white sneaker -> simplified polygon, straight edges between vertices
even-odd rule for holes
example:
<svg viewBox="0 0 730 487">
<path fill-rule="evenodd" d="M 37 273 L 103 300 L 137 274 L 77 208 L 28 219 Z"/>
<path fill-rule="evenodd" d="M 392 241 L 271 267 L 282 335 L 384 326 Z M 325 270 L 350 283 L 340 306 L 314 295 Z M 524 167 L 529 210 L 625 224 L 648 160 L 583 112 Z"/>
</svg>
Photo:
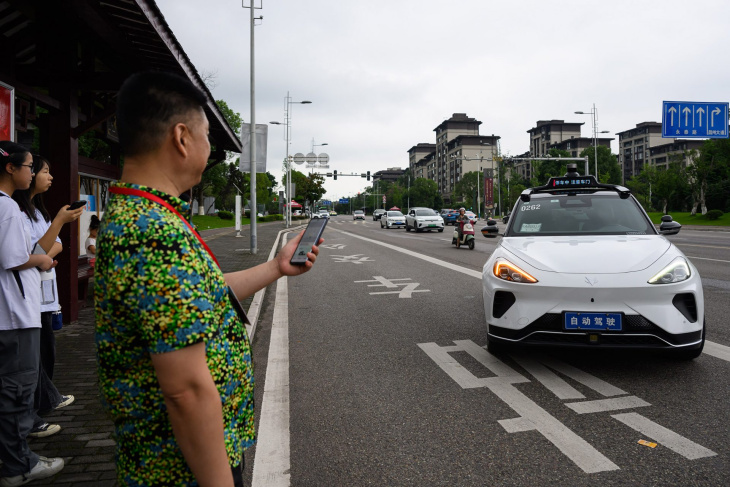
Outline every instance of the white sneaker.
<svg viewBox="0 0 730 487">
<path fill-rule="evenodd" d="M 72 395 L 62 395 L 62 401 L 53 409 L 58 409 L 62 408 L 71 404 L 75 401 L 75 397 Z"/>
<path fill-rule="evenodd" d="M 39 462 L 33 467 L 29 473 L 11 477 L 4 477 L 0 479 L 0 487 L 11 487 L 23 485 L 34 480 L 42 479 L 50 477 L 62 470 L 64 466 L 64 462 L 62 458 L 47 458 L 39 455 Z"/>
</svg>

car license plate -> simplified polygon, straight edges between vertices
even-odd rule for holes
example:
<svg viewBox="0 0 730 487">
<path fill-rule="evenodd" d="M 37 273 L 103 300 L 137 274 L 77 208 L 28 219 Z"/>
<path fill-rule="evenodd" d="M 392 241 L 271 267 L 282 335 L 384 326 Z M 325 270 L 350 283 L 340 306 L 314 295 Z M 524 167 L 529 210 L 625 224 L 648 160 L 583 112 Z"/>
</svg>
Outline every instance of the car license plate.
<svg viewBox="0 0 730 487">
<path fill-rule="evenodd" d="M 437 227 L 437 225 L 435 224 L 430 224 L 427 226 L 432 227 Z"/>
<path fill-rule="evenodd" d="M 564 323 L 565 330 L 595 330 L 618 331 L 622 330 L 622 313 L 593 313 L 571 312 L 565 312 Z"/>
</svg>

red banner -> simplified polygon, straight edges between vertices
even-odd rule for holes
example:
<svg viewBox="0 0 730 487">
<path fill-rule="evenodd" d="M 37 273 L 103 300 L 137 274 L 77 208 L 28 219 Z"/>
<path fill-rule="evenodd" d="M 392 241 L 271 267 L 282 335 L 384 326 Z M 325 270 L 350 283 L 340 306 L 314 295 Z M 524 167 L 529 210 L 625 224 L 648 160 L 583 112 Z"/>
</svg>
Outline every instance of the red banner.
<svg viewBox="0 0 730 487">
<path fill-rule="evenodd" d="M 484 185 L 485 207 L 489 209 L 493 208 L 494 204 L 493 197 L 493 177 L 484 177 Z"/>
<path fill-rule="evenodd" d="M 10 86 L 0 83 L 0 140 L 12 141 L 14 139 L 13 135 L 14 109 L 14 90 Z"/>
</svg>

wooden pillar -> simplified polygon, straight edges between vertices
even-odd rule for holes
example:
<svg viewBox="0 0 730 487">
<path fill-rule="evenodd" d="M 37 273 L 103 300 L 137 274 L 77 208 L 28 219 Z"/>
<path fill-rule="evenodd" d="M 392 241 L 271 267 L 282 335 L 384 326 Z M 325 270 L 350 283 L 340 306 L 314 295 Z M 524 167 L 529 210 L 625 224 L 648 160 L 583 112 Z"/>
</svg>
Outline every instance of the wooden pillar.
<svg viewBox="0 0 730 487">
<path fill-rule="evenodd" d="M 75 91 L 68 87 L 54 87 L 51 91 L 52 96 L 62 102 L 61 110 L 50 110 L 48 116 L 47 132 L 42 138 L 41 153 L 48 158 L 51 164 L 51 172 L 54 178 L 51 190 L 45 194 L 47 206 L 53 218 L 61 207 L 79 199 L 78 150 L 78 142 L 71 134 L 71 128 L 78 126 L 78 103 Z M 78 289 L 78 274 L 79 236 L 78 221 L 63 226 L 60 235 L 63 245 L 63 252 L 57 257 L 58 265 L 56 269 L 59 295 L 59 301 L 62 307 L 64 322 L 77 321 L 79 312 Z"/>
</svg>

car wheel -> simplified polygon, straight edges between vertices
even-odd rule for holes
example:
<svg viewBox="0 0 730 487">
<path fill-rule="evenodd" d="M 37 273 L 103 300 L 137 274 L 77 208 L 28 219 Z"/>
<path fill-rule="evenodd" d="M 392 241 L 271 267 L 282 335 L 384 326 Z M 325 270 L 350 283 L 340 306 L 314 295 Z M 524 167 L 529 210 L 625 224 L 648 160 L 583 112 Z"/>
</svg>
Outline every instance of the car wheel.
<svg viewBox="0 0 730 487">
<path fill-rule="evenodd" d="M 696 358 L 700 356 L 703 350 L 705 341 L 706 319 L 703 326 L 700 344 L 697 348 L 689 349 L 680 349 L 672 352 L 673 357 L 680 360 L 691 360 Z"/>
<path fill-rule="evenodd" d="M 474 240 L 472 239 L 468 241 L 468 246 L 470 250 L 473 250 L 475 246 Z"/>
<path fill-rule="evenodd" d="M 405 229 L 408 233 L 409 232 L 411 231 L 411 227 L 406 223 Z"/>
<path fill-rule="evenodd" d="M 445 230 L 442 228 L 437 230 L 439 231 L 437 232 L 441 233 Z"/>
</svg>

